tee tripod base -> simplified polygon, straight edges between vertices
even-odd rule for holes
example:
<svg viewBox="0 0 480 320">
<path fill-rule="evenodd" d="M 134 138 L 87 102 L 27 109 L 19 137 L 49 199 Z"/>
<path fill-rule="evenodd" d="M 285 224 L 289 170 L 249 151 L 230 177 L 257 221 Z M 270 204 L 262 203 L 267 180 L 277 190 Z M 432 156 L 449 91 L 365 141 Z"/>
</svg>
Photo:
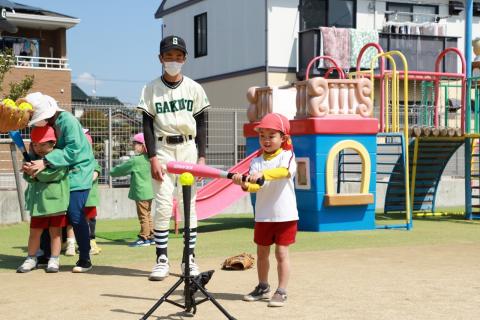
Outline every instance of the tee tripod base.
<svg viewBox="0 0 480 320">
<path fill-rule="evenodd" d="M 227 319 L 231 320 L 235 320 L 235 318 L 229 314 L 207 290 L 203 286 L 199 281 L 200 277 L 186 276 L 180 276 L 180 278 L 145 314 L 140 320 L 148 319 L 153 312 L 164 302 L 169 303 L 185 310 L 186 312 L 194 314 L 196 313 L 196 306 L 206 301 L 210 301 L 225 315 Z M 185 303 L 181 304 L 175 301 L 169 299 L 169 296 L 183 283 L 185 283 L 185 287 L 184 292 Z M 197 290 L 201 292 L 204 296 L 204 298 L 198 300 L 193 296 Z M 213 270 L 202 274 L 210 273 L 210 277 Z"/>
<path fill-rule="evenodd" d="M 196 313 L 196 306 L 206 301 L 210 301 L 230 320 L 235 320 L 215 299 L 204 287 L 211 277 L 213 271 L 205 272 L 196 277 L 190 276 L 190 254 L 189 250 L 190 236 L 190 213 L 191 191 L 191 185 L 182 182 L 194 182 L 194 178 L 189 174 L 191 177 L 181 177 L 187 173 L 183 173 L 180 177 L 180 181 L 182 184 L 182 188 L 184 208 L 184 239 L 183 260 L 185 264 L 185 274 L 180 276 L 180 278 L 155 304 L 150 310 L 149 309 L 140 320 L 148 319 L 148 318 L 163 302 L 167 302 L 185 310 L 187 312 L 194 314 Z M 185 283 L 184 292 L 185 304 L 183 305 L 167 298 L 183 283 Z M 206 297 L 197 301 L 194 296 L 197 291 L 199 291 Z"/>
</svg>

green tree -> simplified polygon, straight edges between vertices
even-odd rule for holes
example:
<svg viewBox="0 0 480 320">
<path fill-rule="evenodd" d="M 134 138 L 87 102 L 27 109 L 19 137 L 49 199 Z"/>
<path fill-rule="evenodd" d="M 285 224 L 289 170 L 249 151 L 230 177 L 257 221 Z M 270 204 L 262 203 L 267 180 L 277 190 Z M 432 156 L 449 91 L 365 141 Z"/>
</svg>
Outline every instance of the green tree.
<svg viewBox="0 0 480 320">
<path fill-rule="evenodd" d="M 9 93 L 5 94 L 5 97 L 10 99 L 15 100 L 26 95 L 28 91 L 32 88 L 34 81 L 34 76 L 27 75 L 24 79 L 16 83 L 12 82 L 8 83 L 10 88 Z M 0 90 L 3 94 L 2 86 L 5 76 L 15 64 L 15 57 L 11 49 L 7 49 L 0 53 Z"/>
</svg>

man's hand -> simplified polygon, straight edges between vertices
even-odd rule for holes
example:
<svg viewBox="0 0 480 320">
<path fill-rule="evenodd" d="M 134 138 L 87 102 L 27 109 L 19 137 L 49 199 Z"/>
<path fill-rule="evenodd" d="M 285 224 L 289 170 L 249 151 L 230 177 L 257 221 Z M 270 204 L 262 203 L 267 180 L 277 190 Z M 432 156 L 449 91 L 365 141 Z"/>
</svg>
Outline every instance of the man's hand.
<svg viewBox="0 0 480 320">
<path fill-rule="evenodd" d="M 205 165 L 206 163 L 206 158 L 204 157 L 199 157 L 197 161 L 197 164 L 201 165 Z M 196 177 L 196 181 L 201 182 L 199 181 L 203 181 L 204 178 L 202 177 Z"/>
<path fill-rule="evenodd" d="M 31 163 L 28 167 L 28 171 L 25 172 L 34 178 L 35 176 L 46 168 L 44 161 L 41 159 L 42 160 L 37 160 L 31 161 Z"/>
<path fill-rule="evenodd" d="M 162 182 L 163 180 L 163 176 L 164 172 L 159 160 L 158 159 L 155 155 L 154 157 L 150 158 L 151 170 L 151 172 L 152 178 L 158 181 Z"/>
<path fill-rule="evenodd" d="M 94 171 L 93 174 L 93 180 L 91 181 L 94 181 L 98 178 L 99 174 L 97 171 Z"/>
</svg>

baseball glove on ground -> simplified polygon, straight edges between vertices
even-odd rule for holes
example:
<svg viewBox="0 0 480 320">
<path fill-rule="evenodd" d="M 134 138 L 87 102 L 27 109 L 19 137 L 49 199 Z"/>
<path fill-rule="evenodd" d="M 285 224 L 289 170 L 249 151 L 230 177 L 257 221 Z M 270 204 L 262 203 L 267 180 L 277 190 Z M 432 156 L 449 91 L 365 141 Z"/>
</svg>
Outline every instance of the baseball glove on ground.
<svg viewBox="0 0 480 320">
<path fill-rule="evenodd" d="M 222 265 L 222 269 L 225 270 L 245 270 L 250 268 L 253 266 L 255 259 L 251 254 L 247 253 L 241 253 L 241 254 L 230 257 L 225 260 Z"/>
</svg>

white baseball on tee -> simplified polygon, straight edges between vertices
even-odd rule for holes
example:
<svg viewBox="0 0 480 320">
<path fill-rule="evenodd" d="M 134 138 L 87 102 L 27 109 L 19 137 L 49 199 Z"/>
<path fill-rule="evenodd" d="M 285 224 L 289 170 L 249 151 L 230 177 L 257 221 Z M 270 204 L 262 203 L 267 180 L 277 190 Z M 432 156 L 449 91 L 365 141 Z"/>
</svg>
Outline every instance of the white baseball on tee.
<svg viewBox="0 0 480 320">
<path fill-rule="evenodd" d="M 250 173 L 262 171 L 266 169 L 271 169 L 283 167 L 288 169 L 290 173 L 290 178 L 267 181 L 256 194 L 255 213 L 255 222 L 281 222 L 299 220 L 295 194 L 294 183 L 294 177 L 296 173 L 297 167 L 294 154 L 291 150 L 283 150 L 280 154 L 269 160 L 265 160 L 262 155 L 253 159 L 250 165 Z"/>
<path fill-rule="evenodd" d="M 194 116 L 201 113 L 210 106 L 209 100 L 200 84 L 185 76 L 183 76 L 182 80 L 174 86 L 168 84 L 160 77 L 150 82 L 143 88 L 138 107 L 142 110 L 147 112 L 154 120 L 154 132 L 157 137 L 163 136 L 182 135 L 189 135 L 196 136 L 196 123 Z"/>
</svg>

